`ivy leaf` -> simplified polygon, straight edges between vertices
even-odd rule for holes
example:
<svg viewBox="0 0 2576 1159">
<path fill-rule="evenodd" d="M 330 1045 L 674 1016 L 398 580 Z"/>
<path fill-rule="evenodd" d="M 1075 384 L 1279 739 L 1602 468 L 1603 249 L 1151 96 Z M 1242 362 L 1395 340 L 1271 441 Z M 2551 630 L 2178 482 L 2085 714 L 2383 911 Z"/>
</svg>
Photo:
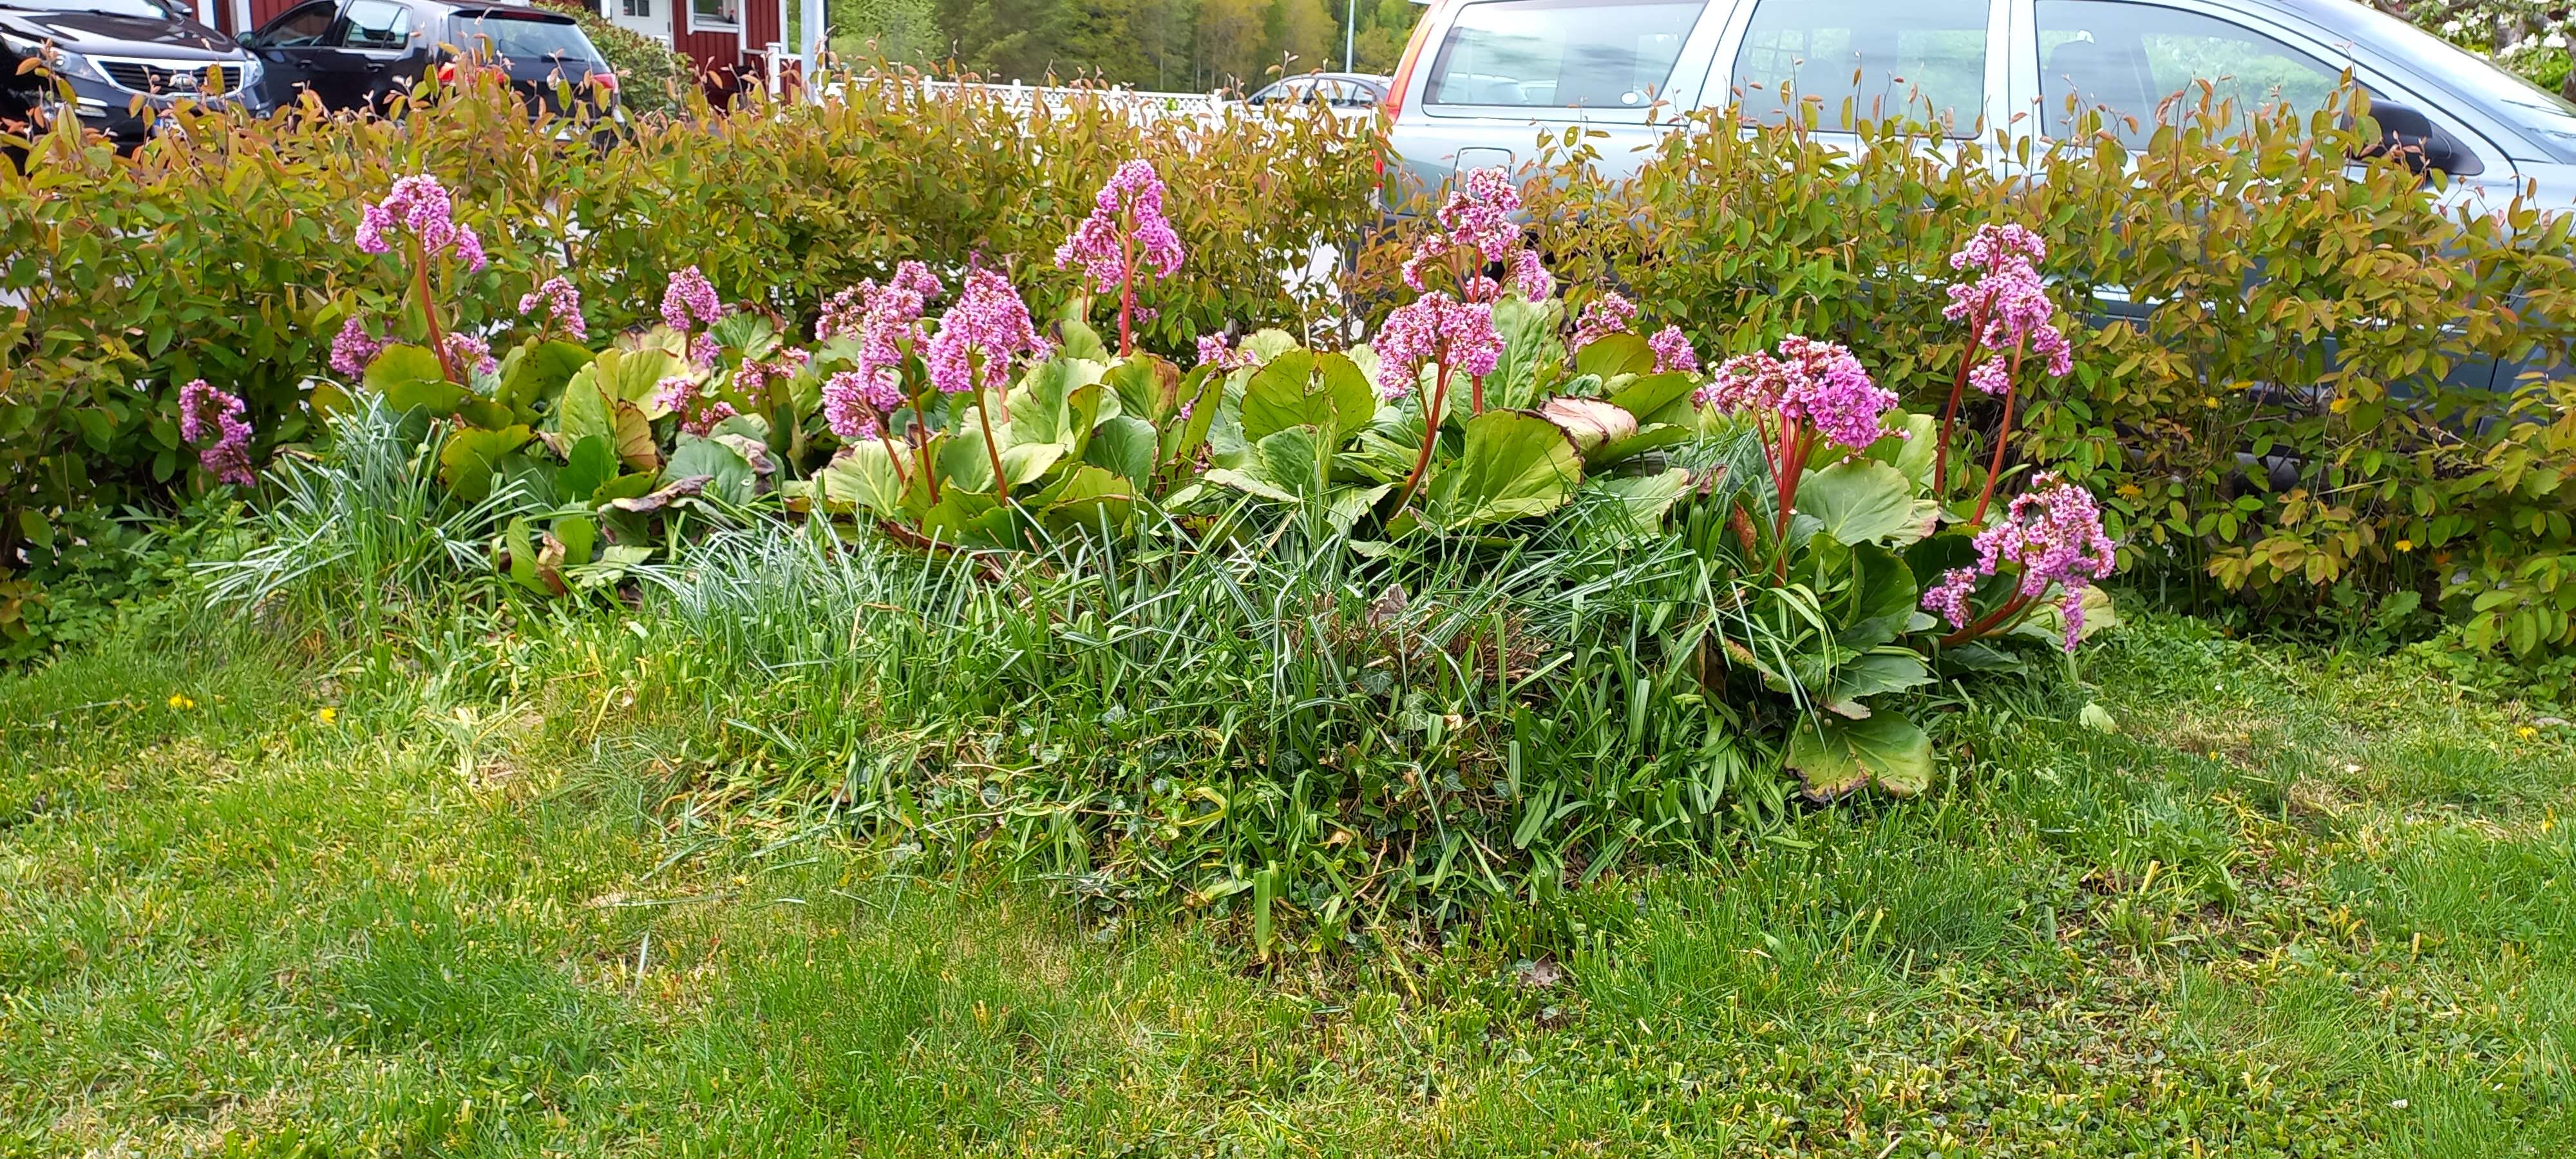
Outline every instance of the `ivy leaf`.
<svg viewBox="0 0 2576 1159">
<path fill-rule="evenodd" d="M 1930 738 L 1908 718 L 1892 712 L 1880 712 L 1859 721 L 1810 716 L 1792 735 L 1785 762 L 1806 782 L 1805 796 L 1820 802 L 1840 798 L 1874 781 L 1897 796 L 1911 796 L 1928 789 L 1934 769 Z"/>
<path fill-rule="evenodd" d="M 1429 486 L 1425 514 L 1440 527 L 1453 530 L 1545 514 L 1565 504 L 1582 480 L 1581 461 L 1573 446 L 1553 422 L 1518 411 L 1489 411 L 1465 423 L 1463 453 L 1457 461 L 1444 465 Z"/>
</svg>

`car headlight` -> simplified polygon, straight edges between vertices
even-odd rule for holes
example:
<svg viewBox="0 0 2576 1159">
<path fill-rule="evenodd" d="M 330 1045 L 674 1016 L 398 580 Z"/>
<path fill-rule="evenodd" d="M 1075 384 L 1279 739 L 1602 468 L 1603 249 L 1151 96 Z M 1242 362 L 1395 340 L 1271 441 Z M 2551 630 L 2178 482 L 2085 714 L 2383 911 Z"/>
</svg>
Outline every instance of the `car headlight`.
<svg viewBox="0 0 2576 1159">
<path fill-rule="evenodd" d="M 67 80 L 97 80 L 104 83 L 109 77 L 87 58 L 62 46 L 29 39 L 16 33 L 0 33 L 0 41 L 7 41 L 11 51 L 24 57 L 44 58 L 44 67 Z"/>
<path fill-rule="evenodd" d="M 83 54 L 44 41 L 27 38 L 11 33 L 0 33 L 0 41 L 18 55 L 40 57 L 51 72 L 68 79 L 83 79 L 104 82 L 109 78 Z"/>
<path fill-rule="evenodd" d="M 256 56 L 251 56 L 239 64 L 240 74 L 239 89 L 246 92 L 258 84 L 264 73 L 264 63 Z"/>
</svg>

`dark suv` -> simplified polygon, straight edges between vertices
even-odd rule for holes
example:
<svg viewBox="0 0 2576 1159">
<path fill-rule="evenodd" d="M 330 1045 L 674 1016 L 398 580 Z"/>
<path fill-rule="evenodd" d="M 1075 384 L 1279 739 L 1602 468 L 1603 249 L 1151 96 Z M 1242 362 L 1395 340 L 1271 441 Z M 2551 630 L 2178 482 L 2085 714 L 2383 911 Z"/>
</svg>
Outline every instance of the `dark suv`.
<svg viewBox="0 0 2576 1159">
<path fill-rule="evenodd" d="M 263 109 L 262 65 L 227 36 L 192 19 L 184 8 L 157 0 L 0 0 L 0 119 L 18 126 L 40 128 L 68 115 L 126 145 L 138 144 L 148 132 L 142 108 L 164 108 L 183 99 L 210 106 L 240 103 Z"/>
<path fill-rule="evenodd" d="M 444 74 L 462 57 L 505 69 L 513 85 L 535 102 L 558 110 L 556 81 L 568 82 L 576 92 L 595 85 L 614 93 L 616 76 L 571 15 L 532 7 L 423 0 L 313 0 L 286 12 L 242 40 L 267 65 L 267 95 L 278 104 L 291 102 L 308 88 L 330 109 L 375 107 L 434 73 Z"/>
</svg>

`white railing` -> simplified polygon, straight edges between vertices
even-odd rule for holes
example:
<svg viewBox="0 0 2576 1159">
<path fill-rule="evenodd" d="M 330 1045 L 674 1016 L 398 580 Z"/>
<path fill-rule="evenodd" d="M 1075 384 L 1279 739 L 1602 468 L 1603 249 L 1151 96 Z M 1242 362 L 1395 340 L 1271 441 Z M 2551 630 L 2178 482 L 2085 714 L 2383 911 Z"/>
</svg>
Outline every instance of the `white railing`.
<svg viewBox="0 0 2576 1159">
<path fill-rule="evenodd" d="M 846 100 L 855 94 L 850 90 L 916 92 L 928 97 L 973 98 L 993 101 L 1003 107 L 1025 112 L 1041 107 L 1060 112 L 1081 103 L 1104 104 L 1139 118 L 1192 120 L 1206 125 L 1221 120 L 1229 108 L 1240 107 L 1240 98 L 1226 92 L 1159 92 L 1119 86 L 1061 86 L 979 83 L 877 74 L 863 77 L 835 79 L 819 87 L 815 95 L 821 100 Z"/>
</svg>

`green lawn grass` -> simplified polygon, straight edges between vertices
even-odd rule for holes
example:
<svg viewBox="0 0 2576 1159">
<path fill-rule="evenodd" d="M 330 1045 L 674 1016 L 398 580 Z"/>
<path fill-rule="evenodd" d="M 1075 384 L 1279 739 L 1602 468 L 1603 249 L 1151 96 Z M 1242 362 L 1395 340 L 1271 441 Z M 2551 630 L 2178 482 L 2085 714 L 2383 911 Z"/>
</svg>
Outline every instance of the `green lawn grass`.
<svg viewBox="0 0 2576 1159">
<path fill-rule="evenodd" d="M 2191 619 L 2145 615 L 2087 650 L 2072 694 L 2004 695 L 1938 719 L 1951 774 L 1930 798 L 1809 810 L 1789 835 L 1712 852 L 1707 864 L 1607 879 L 1579 900 L 1599 927 L 1562 960 L 1516 960 L 1504 911 L 1445 947 L 1403 945 L 1259 965 L 1234 924 L 1181 913 L 1103 914 L 988 870 L 924 864 L 849 844 L 808 810 L 750 796 L 691 757 L 692 720 L 612 710 L 618 676 L 570 663 L 507 673 L 508 634 L 457 644 L 502 658 L 472 677 L 387 660 L 313 660 L 316 649 L 173 613 L 0 689 L 0 1154 L 479 1155 L 1129 1154 L 2564 1155 L 2576 1152 L 2576 732 L 2406 666 L 2226 640 Z M 2078 723 L 2089 697 L 2119 731 Z"/>
</svg>

